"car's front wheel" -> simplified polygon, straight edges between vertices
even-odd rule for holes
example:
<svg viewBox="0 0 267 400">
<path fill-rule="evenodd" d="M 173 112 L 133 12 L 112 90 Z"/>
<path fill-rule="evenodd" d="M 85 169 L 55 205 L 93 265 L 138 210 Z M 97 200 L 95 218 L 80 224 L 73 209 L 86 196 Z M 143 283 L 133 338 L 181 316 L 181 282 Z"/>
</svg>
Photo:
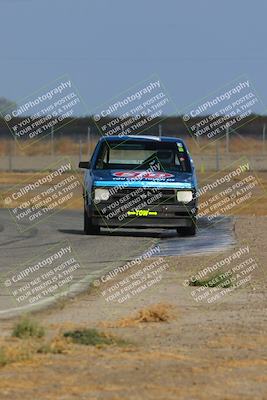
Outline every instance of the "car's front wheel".
<svg viewBox="0 0 267 400">
<path fill-rule="evenodd" d="M 85 235 L 96 235 L 100 233 L 100 227 L 98 226 L 93 225 L 92 222 L 91 218 L 89 218 L 85 209 L 84 210 L 84 231 Z"/>
<path fill-rule="evenodd" d="M 179 227 L 176 229 L 178 234 L 181 236 L 195 236 L 196 232 L 196 227 L 195 223 L 191 223 L 193 224 L 189 227 Z"/>
</svg>

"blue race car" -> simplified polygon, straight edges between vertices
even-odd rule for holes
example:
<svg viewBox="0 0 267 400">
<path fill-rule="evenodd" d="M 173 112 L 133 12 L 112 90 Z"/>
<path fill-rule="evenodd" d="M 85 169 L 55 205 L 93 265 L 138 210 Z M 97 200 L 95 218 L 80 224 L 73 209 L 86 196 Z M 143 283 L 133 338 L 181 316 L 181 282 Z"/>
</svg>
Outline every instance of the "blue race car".
<svg viewBox="0 0 267 400">
<path fill-rule="evenodd" d="M 79 168 L 86 168 L 84 180 L 84 231 L 86 235 L 98 234 L 101 227 L 113 228 L 175 228 L 180 235 L 188 236 L 195 235 L 196 231 L 197 199 L 196 193 L 197 189 L 197 183 L 194 165 L 185 144 L 181 139 L 170 137 L 138 136 L 114 136 L 101 138 L 97 144 L 90 161 L 79 163 Z"/>
</svg>

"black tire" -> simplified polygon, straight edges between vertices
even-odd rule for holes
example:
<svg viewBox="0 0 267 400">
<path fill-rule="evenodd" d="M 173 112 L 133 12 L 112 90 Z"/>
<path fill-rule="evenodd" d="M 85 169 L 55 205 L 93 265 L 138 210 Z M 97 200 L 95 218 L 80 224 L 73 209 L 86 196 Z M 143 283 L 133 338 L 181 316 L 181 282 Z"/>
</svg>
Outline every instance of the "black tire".
<svg viewBox="0 0 267 400">
<path fill-rule="evenodd" d="M 178 227 L 177 229 L 177 233 L 181 236 L 195 236 L 196 232 L 196 226 L 194 223 L 189 227 Z"/>
<path fill-rule="evenodd" d="M 98 226 L 93 225 L 91 220 L 88 216 L 86 211 L 84 208 L 84 231 L 85 235 L 96 235 L 100 233 L 100 227 Z"/>
</svg>

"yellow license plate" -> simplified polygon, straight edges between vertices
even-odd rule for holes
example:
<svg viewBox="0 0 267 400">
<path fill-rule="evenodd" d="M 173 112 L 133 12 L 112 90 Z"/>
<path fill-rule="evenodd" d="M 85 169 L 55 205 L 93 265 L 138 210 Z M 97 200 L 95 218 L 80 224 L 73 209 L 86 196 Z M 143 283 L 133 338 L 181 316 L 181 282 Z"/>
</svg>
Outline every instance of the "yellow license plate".
<svg viewBox="0 0 267 400">
<path fill-rule="evenodd" d="M 158 213 L 155 211 L 150 211 L 149 209 L 147 210 L 140 210 L 128 211 L 127 214 L 129 216 L 146 217 L 149 216 L 156 216 Z"/>
</svg>

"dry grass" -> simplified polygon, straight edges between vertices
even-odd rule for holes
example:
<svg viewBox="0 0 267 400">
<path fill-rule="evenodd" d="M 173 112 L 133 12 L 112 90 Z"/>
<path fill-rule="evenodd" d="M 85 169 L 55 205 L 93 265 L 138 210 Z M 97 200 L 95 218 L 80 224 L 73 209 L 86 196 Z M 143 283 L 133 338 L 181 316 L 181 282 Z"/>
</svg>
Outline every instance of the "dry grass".
<svg viewBox="0 0 267 400">
<path fill-rule="evenodd" d="M 104 327 L 121 328 L 127 327 L 134 326 L 141 323 L 154 323 L 169 322 L 175 319 L 174 306 L 170 304 L 158 303 L 159 304 L 152 305 L 144 308 L 140 310 L 135 314 L 131 316 L 124 318 L 114 322 L 110 322 L 106 321 L 100 323 L 99 325 Z"/>
<path fill-rule="evenodd" d="M 69 340 L 59 335 L 57 335 L 49 342 L 42 343 L 38 349 L 37 348 L 37 353 L 44 354 L 65 354 L 70 352 L 70 345 Z"/>
<path fill-rule="evenodd" d="M 10 154 L 14 155 L 23 156 L 46 155 L 51 155 L 52 153 L 56 155 L 76 155 L 80 153 L 80 147 L 83 154 L 88 154 L 88 151 L 92 152 L 97 142 L 96 139 L 91 141 L 90 146 L 85 142 L 79 143 L 80 142 L 69 138 L 55 138 L 53 148 L 50 139 L 45 139 L 41 140 L 32 144 L 31 142 L 23 141 L 23 143 L 17 143 L 13 140 L 1 139 L 0 144 L 0 156 L 6 156 Z"/>
<path fill-rule="evenodd" d="M 38 345 L 35 341 L 29 340 L 25 341 L 6 339 L 6 341 L 2 343 L 0 347 L 0 366 L 4 366 L 8 364 L 19 362 L 26 361 L 32 358 L 33 354 L 37 352 Z"/>
<path fill-rule="evenodd" d="M 243 156 L 247 156 L 267 154 L 267 142 L 264 147 L 262 140 L 257 139 L 250 137 L 243 137 L 239 136 L 232 134 L 234 135 L 230 135 L 229 144 L 229 152 L 239 155 L 239 157 Z M 189 137 L 185 141 L 192 155 L 215 155 L 217 150 L 219 150 L 219 154 L 223 155 L 227 154 L 226 141 L 225 137 L 221 139 L 214 141 L 209 141 L 204 138 L 200 139 L 199 144 L 193 139 Z"/>
<path fill-rule="evenodd" d="M 138 323 L 151 322 L 169 322 L 169 321 L 174 319 L 174 314 L 173 312 L 174 306 L 170 304 L 159 303 L 142 309 L 138 312 L 134 318 Z"/>
<path fill-rule="evenodd" d="M 33 144 L 30 142 L 25 141 L 19 145 L 14 140 L 4 139 L 0 141 L 0 156 L 6 156 L 10 154 L 24 156 L 45 155 L 49 155 L 53 153 L 56 155 L 77 155 L 80 151 L 80 147 L 83 154 L 93 153 L 92 152 L 99 138 L 98 137 L 92 138 L 89 146 L 84 137 L 80 145 L 79 141 L 69 138 L 60 137 L 54 139 L 54 147 L 52 150 L 51 139 L 43 139 Z M 230 153 L 237 153 L 240 155 L 259 155 L 264 153 L 267 154 L 267 142 L 264 149 L 264 146 L 262 140 L 249 137 L 243 137 L 232 134 L 230 137 Z M 184 139 L 193 156 L 201 154 L 204 155 L 214 155 L 216 152 L 216 146 L 218 146 L 220 154 L 226 154 L 226 140 L 223 138 L 217 141 L 210 141 L 204 138 L 200 138 L 199 145 L 197 143 L 194 139 L 189 136 Z"/>
<path fill-rule="evenodd" d="M 32 181 L 37 181 L 48 174 L 44 172 L 28 173 L 20 172 L 22 173 L 4 172 L 0 172 L 0 185 L 10 185 L 10 189 L 6 189 L 0 192 L 0 208 L 8 208 L 8 205 L 5 203 L 4 198 L 9 195 L 10 191 L 12 191 L 12 188 L 19 184 L 22 185 L 28 183 Z M 83 205 L 82 190 L 82 173 L 76 173 L 77 178 L 81 183 L 80 187 L 77 187 L 73 192 L 73 196 L 71 200 L 64 203 L 64 207 L 68 209 L 82 209 Z M 41 193 L 41 189 L 37 189 L 30 192 L 17 200 L 12 202 L 12 208 L 20 207 L 22 203 L 29 201 L 37 194 Z M 53 179 L 53 184 L 56 184 L 62 181 L 62 177 L 58 176 Z M 64 179 L 68 178 L 75 173 L 65 173 L 64 175 Z M 51 185 L 47 184 L 42 186 L 44 191 L 48 189 Z M 59 206 L 54 209 L 62 209 L 62 206 Z"/>
</svg>

